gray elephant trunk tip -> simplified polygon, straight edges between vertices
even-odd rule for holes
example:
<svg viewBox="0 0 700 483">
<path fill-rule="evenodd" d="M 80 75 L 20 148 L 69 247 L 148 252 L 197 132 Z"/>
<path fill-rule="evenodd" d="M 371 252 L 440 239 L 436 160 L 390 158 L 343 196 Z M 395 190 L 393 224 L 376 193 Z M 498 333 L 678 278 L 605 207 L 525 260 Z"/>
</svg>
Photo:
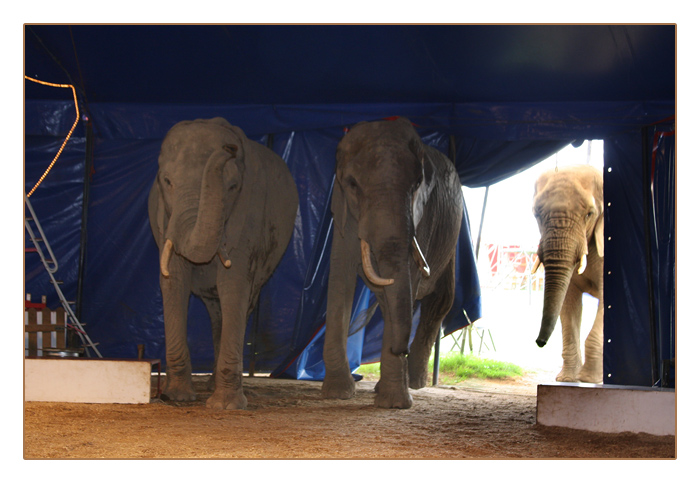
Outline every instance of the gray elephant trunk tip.
<svg viewBox="0 0 700 483">
<path fill-rule="evenodd" d="M 536 341 L 536 343 L 540 348 L 544 347 L 547 343 L 547 340 L 545 340 L 538 338 Z"/>
</svg>

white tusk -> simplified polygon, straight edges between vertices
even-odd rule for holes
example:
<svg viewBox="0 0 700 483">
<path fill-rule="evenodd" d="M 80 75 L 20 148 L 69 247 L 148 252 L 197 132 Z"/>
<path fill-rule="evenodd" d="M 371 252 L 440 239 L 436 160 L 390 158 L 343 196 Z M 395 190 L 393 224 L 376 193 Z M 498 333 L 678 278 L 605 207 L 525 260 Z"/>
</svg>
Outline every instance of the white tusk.
<svg viewBox="0 0 700 483">
<path fill-rule="evenodd" d="M 425 277 L 430 277 L 430 269 L 425 259 L 417 241 L 415 235 L 413 238 L 414 258 L 416 262 L 421 269 Z"/>
<path fill-rule="evenodd" d="M 581 258 L 579 270 L 578 268 L 578 274 L 582 274 L 585 270 L 587 265 L 587 257 L 585 253 Z"/>
<path fill-rule="evenodd" d="M 531 272 L 533 274 L 535 274 L 539 268 L 541 264 L 541 262 L 537 254 L 535 254 L 535 263 L 533 268 Z"/>
<path fill-rule="evenodd" d="M 173 243 L 170 239 L 166 239 L 161 256 L 160 260 L 160 264 L 161 274 L 166 278 L 168 278 L 170 274 L 168 269 L 173 249 Z"/>
<path fill-rule="evenodd" d="M 221 262 L 224 266 L 227 269 L 231 267 L 231 263 L 230 259 L 227 258 L 221 250 L 220 249 L 217 253 L 219 258 Z"/>
<path fill-rule="evenodd" d="M 370 246 L 365 240 L 361 239 L 361 244 L 362 264 L 364 272 L 368 280 L 375 285 L 384 286 L 390 285 L 394 283 L 394 279 L 386 279 L 379 277 L 373 269 L 370 257 Z"/>
</svg>

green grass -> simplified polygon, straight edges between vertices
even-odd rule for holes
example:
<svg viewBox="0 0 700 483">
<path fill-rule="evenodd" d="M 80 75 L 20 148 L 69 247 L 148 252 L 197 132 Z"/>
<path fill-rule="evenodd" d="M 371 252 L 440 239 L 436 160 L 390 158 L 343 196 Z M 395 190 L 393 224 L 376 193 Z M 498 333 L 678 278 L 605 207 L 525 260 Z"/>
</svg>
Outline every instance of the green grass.
<svg viewBox="0 0 700 483">
<path fill-rule="evenodd" d="M 483 379 L 503 379 L 520 377 L 524 373 L 521 367 L 511 363 L 483 358 L 470 354 L 449 353 L 440 357 L 440 384 L 455 385 L 465 380 L 474 378 Z M 362 365 L 356 372 L 363 375 L 368 380 L 378 380 L 380 375 L 380 363 Z M 433 357 L 428 364 L 431 371 L 433 366 Z"/>
<path fill-rule="evenodd" d="M 364 376 L 368 380 L 379 380 L 380 374 L 380 363 L 372 363 L 370 364 L 365 364 L 360 366 L 355 372 Z"/>
<path fill-rule="evenodd" d="M 522 376 L 523 372 L 522 368 L 512 363 L 483 358 L 470 354 L 448 353 L 440 358 L 440 372 L 442 384 L 456 384 L 467 379 L 473 378 L 484 379 L 504 379 Z M 432 368 L 433 362 L 432 357 L 428 366 Z"/>
</svg>

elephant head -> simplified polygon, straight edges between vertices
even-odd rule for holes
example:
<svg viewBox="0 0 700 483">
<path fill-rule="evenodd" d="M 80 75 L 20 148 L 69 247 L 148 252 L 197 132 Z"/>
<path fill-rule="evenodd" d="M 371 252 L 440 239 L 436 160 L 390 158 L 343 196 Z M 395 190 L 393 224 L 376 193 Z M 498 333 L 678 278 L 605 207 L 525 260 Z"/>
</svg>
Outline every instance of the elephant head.
<svg viewBox="0 0 700 483">
<path fill-rule="evenodd" d="M 587 256 L 591 254 L 591 250 L 596 250 L 596 255 L 602 259 L 604 245 L 603 184 L 602 173 L 592 166 L 575 166 L 544 172 L 536 181 L 533 208 L 533 212 L 537 221 L 541 235 L 538 251 L 539 262 L 544 265 L 545 273 L 544 305 L 540 333 L 535 341 L 542 348 L 547 342 L 553 331 L 561 310 L 572 277 L 585 272 Z"/>
<path fill-rule="evenodd" d="M 224 226 L 241 188 L 244 171 L 243 149 L 239 149 L 242 136 L 238 129 L 220 117 L 210 120 L 183 121 L 177 124 L 169 131 L 162 144 L 159 160 L 157 184 L 163 203 L 161 223 L 164 245 L 161 255 L 161 273 L 168 278 L 170 261 L 173 251 L 193 263 L 208 263 L 218 253 L 225 266 L 230 266 L 230 262 L 221 248 L 225 245 Z"/>
<path fill-rule="evenodd" d="M 399 118 L 399 120 L 357 124 L 340 142 L 337 149 L 336 186 L 333 198 L 333 215 L 342 236 L 359 238 L 363 278 L 377 295 L 386 299 L 388 312 L 384 314 L 385 326 L 390 328 L 392 334 L 391 351 L 397 355 L 407 353 L 410 335 L 410 323 L 415 292 L 418 269 L 429 277 L 430 271 L 416 239 L 416 230 L 423 214 L 423 209 L 434 185 L 432 164 L 426 160 L 421 140 L 407 119 Z M 353 229 L 346 229 L 346 225 L 353 225 Z"/>
</svg>

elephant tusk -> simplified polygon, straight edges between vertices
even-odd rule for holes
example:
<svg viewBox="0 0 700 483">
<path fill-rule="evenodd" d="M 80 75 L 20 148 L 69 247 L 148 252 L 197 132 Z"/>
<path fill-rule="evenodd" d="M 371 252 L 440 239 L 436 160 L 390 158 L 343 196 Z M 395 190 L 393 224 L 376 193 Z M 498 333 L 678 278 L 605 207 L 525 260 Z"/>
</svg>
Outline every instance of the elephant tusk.
<svg viewBox="0 0 700 483">
<path fill-rule="evenodd" d="M 539 268 L 541 264 L 541 260 L 540 260 L 538 255 L 535 254 L 535 263 L 533 268 L 531 272 L 533 274 L 535 274 Z"/>
<path fill-rule="evenodd" d="M 370 257 L 370 246 L 365 240 L 361 239 L 361 244 L 362 264 L 364 272 L 368 280 L 375 285 L 384 286 L 390 285 L 394 283 L 394 279 L 386 279 L 379 277 L 373 269 Z"/>
<path fill-rule="evenodd" d="M 422 271 L 425 277 L 430 277 L 430 269 L 425 259 L 417 241 L 416 237 L 414 235 L 413 240 L 413 252 L 414 258 L 416 262 Z"/>
<path fill-rule="evenodd" d="M 580 265 L 578 270 L 578 274 L 582 274 L 585 270 L 587 266 L 587 257 L 585 253 L 581 258 Z"/>
<path fill-rule="evenodd" d="M 170 239 L 166 239 L 161 255 L 160 264 L 161 274 L 166 278 L 168 278 L 170 274 L 169 271 L 169 265 L 172 254 L 173 248 L 173 243 Z"/>
<path fill-rule="evenodd" d="M 221 262 L 226 269 L 230 268 L 232 263 L 231 263 L 230 259 L 228 259 L 220 249 L 217 253 L 217 254 Z"/>
</svg>

